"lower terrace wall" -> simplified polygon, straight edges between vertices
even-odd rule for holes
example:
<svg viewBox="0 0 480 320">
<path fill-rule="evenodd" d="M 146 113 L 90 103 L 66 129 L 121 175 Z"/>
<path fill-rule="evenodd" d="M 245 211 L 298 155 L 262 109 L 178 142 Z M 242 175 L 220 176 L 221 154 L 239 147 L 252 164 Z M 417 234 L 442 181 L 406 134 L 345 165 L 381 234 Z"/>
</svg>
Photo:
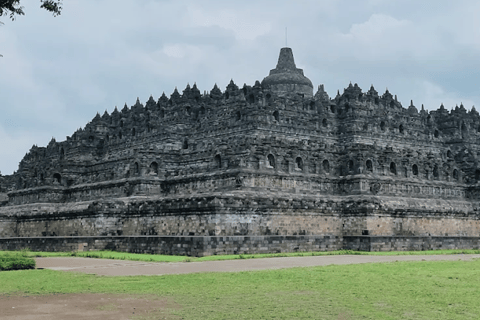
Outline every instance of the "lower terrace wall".
<svg viewBox="0 0 480 320">
<path fill-rule="evenodd" d="M 123 252 L 176 255 L 199 256 L 230 254 L 242 254 L 265 253 L 330 251 L 343 249 L 361 251 L 416 251 L 446 249 L 480 249 L 480 237 L 445 237 L 438 236 L 426 237 L 364 236 L 239 236 L 185 236 L 107 236 L 103 237 L 94 236 L 90 237 L 36 237 L 24 238 L 20 237 L 0 238 L 0 250 L 19 250 L 27 248 L 33 251 L 48 251 L 52 252 L 79 251 L 112 250 Z"/>
<path fill-rule="evenodd" d="M 373 215 L 366 217 L 366 235 L 375 236 L 382 236 L 386 235 L 397 236 L 452 236 L 480 236 L 480 220 L 478 216 L 472 214 L 463 216 L 455 213 L 434 215 L 430 213 L 414 212 L 410 212 L 404 216 L 400 215 Z M 351 233 L 348 235 L 363 235 L 360 233 Z"/>
<path fill-rule="evenodd" d="M 161 215 L 150 214 L 138 215 L 128 215 L 124 214 L 110 215 L 103 214 L 89 215 L 78 215 L 66 217 L 30 218 L 21 218 L 5 220 L 0 219 L 0 237 L 18 236 L 22 237 L 59 236 L 105 236 L 122 235 L 127 236 L 148 235 L 190 236 L 279 235 L 342 235 L 342 217 L 312 212 L 290 213 L 273 212 L 264 214 L 228 214 L 216 213 Z"/>
<path fill-rule="evenodd" d="M 236 251 L 261 250 L 268 252 L 279 252 L 301 250 L 313 251 L 345 248 L 370 251 L 439 249 L 444 247 L 461 248 L 478 248 L 477 240 L 480 235 L 480 215 L 477 211 L 478 204 L 460 200 L 419 199 L 371 196 L 317 197 L 299 195 L 257 194 L 219 194 L 207 197 L 160 198 L 143 196 L 70 203 L 47 203 L 0 207 L 0 238 L 6 243 L 16 243 L 14 239 L 22 239 L 17 246 L 33 241 L 39 250 L 78 250 L 79 243 L 87 243 L 87 251 L 110 247 L 120 251 L 151 250 L 147 252 L 166 252 L 192 255 L 217 254 Z M 98 245 L 89 241 L 69 241 L 80 238 L 99 240 Z M 325 239 L 340 239 L 340 244 L 334 245 Z M 312 244 L 304 239 L 324 239 Z M 284 246 L 264 239 L 277 239 Z M 363 240 L 362 234 L 378 240 Z M 229 239 L 227 243 L 222 239 Z"/>
<path fill-rule="evenodd" d="M 343 249 L 361 251 L 421 251 L 428 250 L 451 249 L 480 249 L 480 237 L 448 236 L 343 236 Z"/>
<path fill-rule="evenodd" d="M 278 195 L 266 196 L 244 195 L 223 195 L 204 197 L 169 198 L 135 197 L 72 203 L 47 203 L 0 207 L 0 237 L 80 236 L 126 236 L 149 235 L 182 236 L 231 236 L 274 235 L 326 235 L 415 236 L 480 236 L 480 214 L 474 209 L 478 206 L 470 202 L 449 200 L 353 196 L 345 197 L 329 197 L 315 198 L 298 195 L 289 199 Z"/>
<path fill-rule="evenodd" d="M 0 250 L 19 250 L 27 248 L 33 251 L 78 251 L 101 250 L 112 250 L 124 252 L 158 254 L 200 256 L 228 254 L 274 253 L 304 251 L 327 251 L 340 250 L 342 246 L 342 238 L 335 236 L 233 236 L 215 237 L 189 236 L 185 237 L 175 236 L 111 236 L 101 237 L 38 237 L 24 238 L 20 237 L 6 238 L 0 238 Z"/>
<path fill-rule="evenodd" d="M 235 197 L 213 197 L 158 199 L 145 197 L 139 198 L 128 198 L 68 204 L 30 204 L 19 206 L 9 206 L 0 208 L 0 237 L 79 236 L 131 236 L 142 235 L 199 236 L 296 235 L 342 235 L 341 202 L 332 200 L 320 201 L 289 199 Z"/>
</svg>

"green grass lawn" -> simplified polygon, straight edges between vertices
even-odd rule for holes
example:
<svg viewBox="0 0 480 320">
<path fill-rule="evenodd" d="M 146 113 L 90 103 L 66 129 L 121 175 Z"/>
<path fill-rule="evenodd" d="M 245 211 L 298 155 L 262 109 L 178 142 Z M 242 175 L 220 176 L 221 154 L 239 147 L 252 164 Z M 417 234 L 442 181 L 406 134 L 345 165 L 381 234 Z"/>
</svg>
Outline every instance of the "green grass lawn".
<svg viewBox="0 0 480 320">
<path fill-rule="evenodd" d="M 185 319 L 479 319 L 480 313 L 480 260 L 473 261 L 405 262 L 347 265 L 231 273 L 213 273 L 158 276 L 110 277 L 46 270 L 35 270 L 0 272 L 0 294 L 9 294 L 100 293 L 154 294 L 175 301 L 181 309 L 170 311 Z"/>
<path fill-rule="evenodd" d="M 181 262 L 204 261 L 226 260 L 259 258 L 278 257 L 314 256 L 333 255 L 344 255 L 348 254 L 357 255 L 421 255 L 444 254 L 480 254 L 480 250 L 442 250 L 420 251 L 404 251 L 382 252 L 367 252 L 347 250 L 341 250 L 337 251 L 307 252 L 280 253 L 268 254 L 252 254 L 230 255 L 219 255 L 195 258 L 195 257 L 149 254 L 139 254 L 122 252 L 108 251 L 64 252 L 39 252 L 21 251 L 25 254 L 31 257 L 84 257 L 110 259 L 141 261 L 152 262 Z"/>
</svg>

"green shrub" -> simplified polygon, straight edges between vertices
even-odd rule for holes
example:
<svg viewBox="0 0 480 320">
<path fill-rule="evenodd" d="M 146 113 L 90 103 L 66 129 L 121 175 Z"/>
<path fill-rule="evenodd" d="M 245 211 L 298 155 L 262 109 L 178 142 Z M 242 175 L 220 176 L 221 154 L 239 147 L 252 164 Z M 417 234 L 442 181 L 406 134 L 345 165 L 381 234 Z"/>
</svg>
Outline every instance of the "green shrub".
<svg viewBox="0 0 480 320">
<path fill-rule="evenodd" d="M 0 253 L 0 271 L 12 270 L 35 269 L 36 264 L 34 259 L 27 256 L 29 254 L 23 251 L 19 253 L 17 252 L 12 253 L 6 252 Z"/>
</svg>

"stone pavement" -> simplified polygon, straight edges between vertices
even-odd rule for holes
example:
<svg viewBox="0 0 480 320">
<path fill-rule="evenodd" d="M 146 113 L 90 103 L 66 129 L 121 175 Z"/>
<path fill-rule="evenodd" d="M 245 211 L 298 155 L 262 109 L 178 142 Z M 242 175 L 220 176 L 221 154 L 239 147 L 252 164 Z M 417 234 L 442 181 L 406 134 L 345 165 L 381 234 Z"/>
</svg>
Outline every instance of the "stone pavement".
<svg viewBox="0 0 480 320">
<path fill-rule="evenodd" d="M 219 261 L 187 262 L 166 263 L 100 259 L 68 257 L 42 258 L 36 258 L 37 268 L 41 268 L 64 271 L 70 271 L 109 276 L 159 275 L 195 273 L 206 272 L 233 272 L 300 267 L 352 264 L 365 263 L 407 261 L 435 261 L 446 260 L 450 261 L 461 260 L 467 261 L 476 258 L 480 258 L 480 254 L 476 254 L 468 255 L 461 254 L 457 255 L 421 255 L 387 256 L 351 255 L 294 257 L 269 258 L 253 259 L 243 259 Z"/>
</svg>

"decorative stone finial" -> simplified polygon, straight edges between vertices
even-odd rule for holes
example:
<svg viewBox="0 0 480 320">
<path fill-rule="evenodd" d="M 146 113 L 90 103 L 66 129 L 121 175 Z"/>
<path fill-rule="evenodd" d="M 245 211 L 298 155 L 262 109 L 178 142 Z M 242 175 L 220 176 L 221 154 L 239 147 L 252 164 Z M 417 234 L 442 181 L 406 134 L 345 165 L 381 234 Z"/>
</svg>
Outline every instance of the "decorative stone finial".
<svg viewBox="0 0 480 320">
<path fill-rule="evenodd" d="M 171 104 L 175 104 L 181 100 L 181 96 L 178 91 L 177 87 L 175 87 L 174 91 L 170 96 L 169 103 Z"/>
<path fill-rule="evenodd" d="M 234 82 L 232 78 L 229 84 L 226 88 L 227 91 L 237 91 L 239 89 L 237 85 Z"/>
<path fill-rule="evenodd" d="M 470 111 L 470 113 L 478 116 L 479 114 L 476 110 L 476 109 L 473 105 Z"/>
<path fill-rule="evenodd" d="M 175 87 L 174 91 L 171 95 L 171 100 L 172 98 L 176 99 L 180 97 L 180 95 L 178 91 L 177 87 Z"/>
<path fill-rule="evenodd" d="M 387 87 L 386 90 L 382 97 L 384 99 L 388 100 L 392 100 L 393 96 L 392 95 L 389 91 Z"/>
<path fill-rule="evenodd" d="M 327 92 L 325 91 L 324 86 L 323 84 L 322 84 L 318 86 L 318 90 L 316 94 L 315 93 L 315 98 L 321 101 L 326 102 L 330 100 L 330 99 Z"/>
<path fill-rule="evenodd" d="M 165 93 L 164 91 L 161 96 L 158 100 L 157 104 L 160 105 L 166 104 L 168 102 L 168 98 Z"/>
<path fill-rule="evenodd" d="M 152 110 L 156 105 L 156 103 L 152 95 L 151 94 L 147 102 L 146 103 L 145 108 L 148 110 Z"/>
<path fill-rule="evenodd" d="M 378 97 L 378 93 L 375 89 L 373 85 L 374 84 L 372 84 L 368 92 L 367 93 L 368 96 L 377 97 Z"/>
<path fill-rule="evenodd" d="M 190 95 L 191 89 L 189 83 L 187 83 L 187 85 L 185 89 L 183 91 L 183 96 L 187 96 L 188 98 L 189 93 Z"/>
<path fill-rule="evenodd" d="M 196 82 L 194 82 L 194 84 L 191 90 L 193 94 L 200 94 L 200 91 L 197 87 Z"/>
<path fill-rule="evenodd" d="M 214 99 L 220 99 L 222 96 L 222 92 L 218 87 L 216 83 L 215 84 L 213 88 L 210 92 L 210 97 Z"/>
</svg>

